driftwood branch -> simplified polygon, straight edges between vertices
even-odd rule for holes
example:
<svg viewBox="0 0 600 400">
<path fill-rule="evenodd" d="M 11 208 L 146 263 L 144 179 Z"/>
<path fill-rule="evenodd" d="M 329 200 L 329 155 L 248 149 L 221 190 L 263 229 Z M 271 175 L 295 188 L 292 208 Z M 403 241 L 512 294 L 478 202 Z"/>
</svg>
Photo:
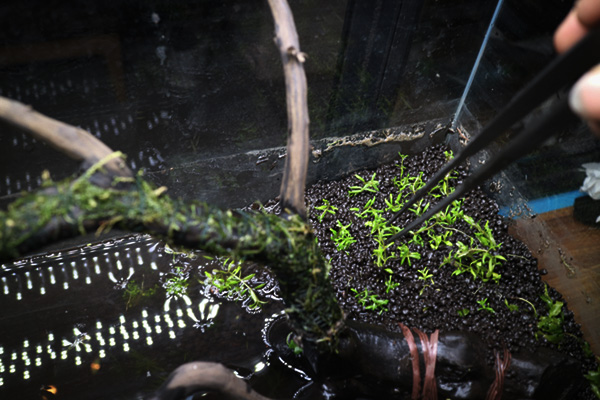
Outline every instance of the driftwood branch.
<svg viewBox="0 0 600 400">
<path fill-rule="evenodd" d="M 292 13 L 288 4 L 285 0 L 268 0 L 275 23 L 275 42 L 279 50 L 284 68 L 288 122 L 288 134 L 287 155 L 280 194 L 282 208 L 292 211 L 305 218 L 306 212 L 304 201 L 304 194 L 308 162 L 309 148 L 309 122 L 307 100 L 307 84 L 303 64 L 307 55 L 301 52 L 297 33 Z"/>
<path fill-rule="evenodd" d="M 64 123 L 36 112 L 31 107 L 10 99 L 0 97 L 0 118 L 22 129 L 37 139 L 45 142 L 75 160 L 84 162 L 84 167 L 88 168 L 114 153 L 111 149 L 87 131 Z M 108 176 L 132 177 L 134 175 L 121 158 L 114 158 L 105 164 L 104 168 Z"/>
<path fill-rule="evenodd" d="M 342 317 L 333 289 L 327 278 L 327 266 L 309 225 L 298 214 L 284 218 L 264 212 L 248 212 L 225 210 L 199 202 L 186 202 L 169 198 L 164 187 L 156 188 L 137 175 L 125 189 L 113 184 L 102 188 L 90 182 L 89 178 L 100 165 L 96 165 L 79 178 L 58 183 L 46 181 L 42 190 L 25 195 L 10 205 L 6 211 L 0 211 L 0 261 L 11 259 L 48 243 L 70 236 L 115 228 L 136 232 L 148 233 L 171 244 L 204 250 L 215 254 L 265 262 L 275 274 L 293 326 L 301 339 L 333 349 Z M 114 181 L 123 181 L 116 177 Z"/>
<path fill-rule="evenodd" d="M 218 363 L 204 362 L 192 362 L 180 366 L 169 376 L 161 388 L 152 396 L 147 400 L 182 400 L 198 392 L 205 391 L 216 392 L 223 395 L 228 399 L 235 400 L 271 400 L 254 391 L 246 382 L 239 378 L 230 370 Z"/>
</svg>

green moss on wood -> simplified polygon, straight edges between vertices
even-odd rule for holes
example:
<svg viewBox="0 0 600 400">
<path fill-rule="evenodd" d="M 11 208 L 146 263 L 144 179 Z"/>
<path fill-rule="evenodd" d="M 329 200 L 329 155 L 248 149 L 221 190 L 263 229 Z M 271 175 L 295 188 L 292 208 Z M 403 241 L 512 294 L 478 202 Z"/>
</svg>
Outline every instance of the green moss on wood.
<svg viewBox="0 0 600 400">
<path fill-rule="evenodd" d="M 42 190 L 26 195 L 10 205 L 6 211 L 0 212 L 0 258 L 4 260 L 12 259 L 33 248 L 58 238 L 113 228 L 149 233 L 170 243 L 203 250 L 216 254 L 263 262 L 272 269 L 278 279 L 289 316 L 298 333 L 305 339 L 323 344 L 327 347 L 333 346 L 342 315 L 327 277 L 329 266 L 322 256 L 311 227 L 296 215 L 284 218 L 261 211 L 251 212 L 224 210 L 199 202 L 187 203 L 170 198 L 165 192 L 166 188 L 155 188 L 139 175 L 134 179 L 125 180 L 116 178 L 112 188 L 101 188 L 92 184 L 89 179 L 98 167 L 79 178 L 56 183 L 46 177 Z"/>
</svg>

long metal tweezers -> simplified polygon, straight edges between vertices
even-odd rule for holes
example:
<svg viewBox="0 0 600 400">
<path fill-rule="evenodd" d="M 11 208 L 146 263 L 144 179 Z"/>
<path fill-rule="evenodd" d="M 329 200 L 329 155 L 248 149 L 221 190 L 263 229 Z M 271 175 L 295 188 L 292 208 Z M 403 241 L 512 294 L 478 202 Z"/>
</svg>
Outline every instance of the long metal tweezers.
<svg viewBox="0 0 600 400">
<path fill-rule="evenodd" d="M 439 181 L 466 159 L 484 148 L 513 125 L 560 91 L 566 90 L 582 75 L 600 61 L 600 27 L 589 33 L 569 51 L 558 57 L 512 99 L 506 107 L 454 158 L 446 164 L 391 218 L 391 222 L 426 195 Z M 492 158 L 474 172 L 448 196 L 429 209 L 422 215 L 405 226 L 403 230 L 389 239 L 391 241 L 403 236 L 464 195 L 477 186 L 540 145 L 561 127 L 573 122 L 576 118 L 569 108 L 566 95 L 560 99 L 539 116 L 534 117 L 524 130 L 519 133 Z"/>
</svg>

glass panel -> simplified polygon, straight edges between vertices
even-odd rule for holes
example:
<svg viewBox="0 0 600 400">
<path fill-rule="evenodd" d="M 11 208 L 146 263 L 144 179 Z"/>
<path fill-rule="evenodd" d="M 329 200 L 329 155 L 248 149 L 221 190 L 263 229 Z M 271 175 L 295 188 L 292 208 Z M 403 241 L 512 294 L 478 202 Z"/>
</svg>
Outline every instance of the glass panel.
<svg viewBox="0 0 600 400">
<path fill-rule="evenodd" d="M 284 84 L 280 58 L 273 42 L 273 22 L 266 2 L 234 1 L 170 2 L 133 0 L 115 3 L 80 1 L 78 7 L 32 0 L 1 5 L 0 18 L 4 28 L 0 36 L 0 94 L 23 102 L 52 117 L 87 129 L 114 149 L 125 152 L 132 167 L 145 169 L 147 176 L 158 184 L 166 184 L 173 195 L 196 198 L 227 206 L 241 206 L 256 200 L 266 200 L 278 194 L 287 128 Z M 464 88 L 496 1 L 383 1 L 367 2 L 332 0 L 325 3 L 314 1 L 291 1 L 303 51 L 310 56 L 305 66 L 308 80 L 312 139 L 321 139 L 358 134 L 363 139 L 368 131 L 394 127 L 396 132 L 414 132 L 418 123 L 434 121 L 416 129 L 418 138 L 449 121 Z M 1 196 L 37 187 L 42 169 L 49 168 L 56 179 L 73 173 L 76 165 L 29 138 L 3 125 L 0 190 Z M 359 149 L 338 148 L 327 155 L 331 162 L 312 163 L 309 183 L 320 177 L 334 177 L 360 167 L 373 166 L 401 151 L 421 151 L 427 144 L 411 145 L 390 139 L 390 131 L 379 132 L 387 145 Z"/>
</svg>

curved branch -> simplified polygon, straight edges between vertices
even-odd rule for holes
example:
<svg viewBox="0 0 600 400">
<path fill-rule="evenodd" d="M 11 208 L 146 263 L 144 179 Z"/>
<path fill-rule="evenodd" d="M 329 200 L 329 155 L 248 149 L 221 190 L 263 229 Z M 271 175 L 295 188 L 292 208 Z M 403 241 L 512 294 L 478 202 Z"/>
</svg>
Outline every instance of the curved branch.
<svg viewBox="0 0 600 400">
<path fill-rule="evenodd" d="M 53 119 L 34 111 L 31 107 L 4 97 L 0 97 L 0 118 L 22 129 L 32 136 L 51 145 L 59 151 L 78 161 L 83 161 L 85 169 L 114 153 L 111 149 L 87 131 L 75 127 Z M 133 177 L 133 173 L 120 158 L 114 158 L 103 166 L 110 177 Z"/>
<path fill-rule="evenodd" d="M 229 399 L 236 400 L 271 400 L 254 391 L 247 383 L 239 378 L 230 370 L 226 368 L 221 364 L 208 362 L 191 362 L 180 366 L 174 371 L 170 375 L 160 389 L 147 400 L 182 400 L 200 391 L 210 391 L 217 392 L 224 395 Z"/>
<path fill-rule="evenodd" d="M 295 26 L 293 16 L 288 4 L 285 0 L 268 0 L 275 23 L 275 42 L 279 50 L 283 65 L 285 78 L 288 126 L 287 155 L 280 194 L 282 209 L 288 209 L 306 219 L 306 211 L 304 201 L 304 193 L 308 163 L 309 147 L 309 122 L 307 100 L 307 84 L 303 65 L 306 55 L 300 51 L 298 36 Z"/>
<path fill-rule="evenodd" d="M 321 254 L 311 228 L 297 214 L 285 219 L 273 214 L 224 210 L 198 202 L 185 203 L 180 200 L 174 200 L 165 194 L 166 188 L 154 188 L 138 175 L 125 190 L 114 184 L 102 189 L 88 180 L 89 174 L 101 166 L 96 166 L 79 178 L 58 183 L 46 181 L 43 190 L 28 194 L 11 204 L 6 211 L 0 211 L 0 260 L 10 259 L 47 243 L 66 237 L 115 227 L 134 232 L 146 232 L 169 243 L 204 250 L 217 255 L 225 255 L 265 262 L 276 275 L 293 327 L 304 339 L 333 349 L 342 317 L 333 289 L 327 278 L 328 266 Z M 115 182 L 123 179 L 115 178 Z"/>
</svg>

